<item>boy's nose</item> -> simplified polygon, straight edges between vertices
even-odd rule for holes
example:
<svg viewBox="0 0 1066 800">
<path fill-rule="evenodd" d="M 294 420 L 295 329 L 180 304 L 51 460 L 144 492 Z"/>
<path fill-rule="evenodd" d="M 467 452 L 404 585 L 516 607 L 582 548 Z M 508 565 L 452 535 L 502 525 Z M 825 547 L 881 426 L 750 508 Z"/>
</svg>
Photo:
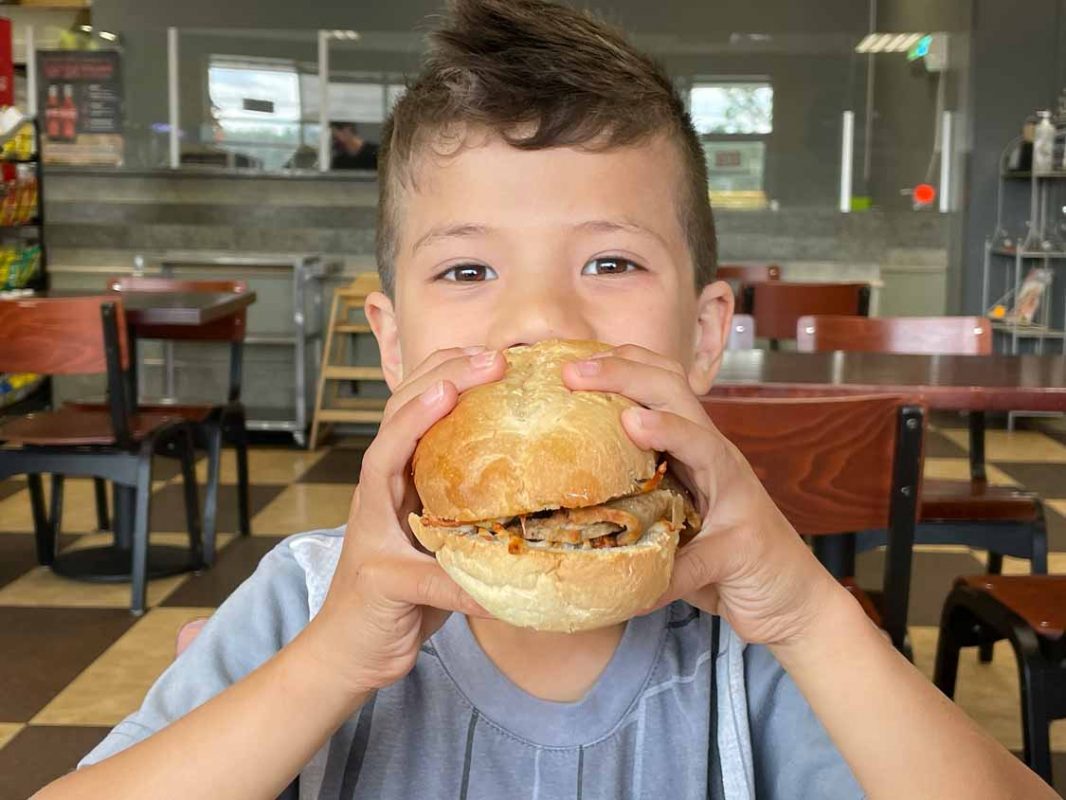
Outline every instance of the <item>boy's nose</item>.
<svg viewBox="0 0 1066 800">
<path fill-rule="evenodd" d="M 594 331 L 582 311 L 580 305 L 570 286 L 541 285 L 518 290 L 497 308 L 489 342 L 494 347 L 505 348 L 528 344 L 551 338 L 580 339 L 595 338 Z"/>
</svg>

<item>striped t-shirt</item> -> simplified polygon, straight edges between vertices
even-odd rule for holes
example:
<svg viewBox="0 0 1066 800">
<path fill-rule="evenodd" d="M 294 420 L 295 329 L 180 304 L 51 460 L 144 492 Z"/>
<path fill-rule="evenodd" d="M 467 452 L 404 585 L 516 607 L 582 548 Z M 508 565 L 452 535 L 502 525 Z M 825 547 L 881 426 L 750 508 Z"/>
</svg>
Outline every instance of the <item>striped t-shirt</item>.
<svg viewBox="0 0 1066 800">
<path fill-rule="evenodd" d="M 681 602 L 629 622 L 615 653 L 591 690 L 579 702 L 559 703 L 534 698 L 510 682 L 481 650 L 462 615 L 453 615 L 422 648 L 412 673 L 381 691 L 329 739 L 283 796 L 302 800 L 446 798 L 469 800 L 583 798 L 770 798 L 861 798 L 863 793 L 797 689 L 766 648 L 742 645 L 725 623 Z M 217 611 L 192 645 L 169 667 L 147 694 L 142 707 L 121 723 L 81 763 L 100 761 L 161 729 L 256 668 L 297 635 L 321 603 L 322 577 L 300 551 L 308 545 L 337 553 L 344 530 L 340 529 L 290 537 L 266 555 L 255 572 Z"/>
</svg>

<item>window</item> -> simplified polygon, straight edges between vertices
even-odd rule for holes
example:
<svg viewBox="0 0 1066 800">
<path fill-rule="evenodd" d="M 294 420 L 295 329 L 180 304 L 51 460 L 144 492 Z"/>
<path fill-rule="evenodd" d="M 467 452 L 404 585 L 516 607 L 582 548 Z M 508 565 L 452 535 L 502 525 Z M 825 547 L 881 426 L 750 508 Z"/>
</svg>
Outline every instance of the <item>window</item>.
<svg viewBox="0 0 1066 800">
<path fill-rule="evenodd" d="M 753 135 L 764 135 L 772 132 L 773 110 L 773 90 L 770 84 L 759 82 L 724 82 L 720 83 L 694 84 L 690 94 L 690 111 L 698 133 L 702 134 Z"/>
<path fill-rule="evenodd" d="M 264 169 L 278 169 L 286 165 L 299 145 L 301 108 L 299 79 L 295 65 L 291 62 L 240 58 L 212 57 L 208 72 L 208 88 L 215 130 L 208 140 L 224 150 L 252 159 Z"/>
<path fill-rule="evenodd" d="M 733 78 L 719 81 L 700 81 L 693 84 L 689 94 L 690 113 L 702 144 L 708 171 L 709 190 L 713 204 L 739 208 L 764 208 L 767 204 L 764 188 L 766 144 L 765 137 L 773 132 L 773 89 L 769 81 L 753 79 L 742 80 Z"/>
</svg>

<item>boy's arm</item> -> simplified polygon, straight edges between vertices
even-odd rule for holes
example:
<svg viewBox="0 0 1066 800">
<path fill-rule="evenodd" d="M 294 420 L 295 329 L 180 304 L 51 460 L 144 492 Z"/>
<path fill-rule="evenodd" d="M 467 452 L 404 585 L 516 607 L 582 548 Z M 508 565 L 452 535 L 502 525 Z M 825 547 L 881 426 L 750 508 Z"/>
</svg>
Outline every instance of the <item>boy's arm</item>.
<svg viewBox="0 0 1066 800">
<path fill-rule="evenodd" d="M 692 390 L 687 372 L 679 365 L 645 349 L 628 344 L 563 369 L 568 388 L 618 392 L 645 406 L 626 410 L 622 418 L 628 434 L 639 446 L 670 454 L 674 468 L 695 493 L 705 520 L 700 533 L 677 554 L 671 585 L 661 603 L 681 597 L 707 612 L 721 614 L 745 641 L 767 644 L 794 680 L 870 798 L 1055 798 L 1052 790 L 948 700 L 891 646 L 851 597 L 818 562 L 774 504 L 739 451 L 717 432 Z"/>
<path fill-rule="evenodd" d="M 278 796 L 331 733 L 361 705 L 367 695 L 354 695 L 325 668 L 308 643 L 313 633 L 306 630 L 286 648 L 242 680 L 153 736 L 98 763 L 81 769 L 48 786 L 34 797 L 44 800 L 67 797 L 90 798 L 154 797 L 158 798 L 218 797 L 223 798 L 270 798 Z"/>
<path fill-rule="evenodd" d="M 909 663 L 870 621 L 846 591 L 828 592 L 819 605 L 819 621 L 801 633 L 770 648 L 796 683 L 871 798 L 1027 798 L 1054 798 L 1058 795 L 967 716 Z"/>
</svg>

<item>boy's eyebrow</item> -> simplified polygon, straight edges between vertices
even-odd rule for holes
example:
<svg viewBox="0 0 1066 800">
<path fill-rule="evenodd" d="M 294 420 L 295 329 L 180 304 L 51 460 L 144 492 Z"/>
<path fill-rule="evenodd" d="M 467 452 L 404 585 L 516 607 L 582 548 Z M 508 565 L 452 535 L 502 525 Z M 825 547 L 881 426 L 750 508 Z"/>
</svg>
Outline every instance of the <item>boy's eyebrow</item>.
<svg viewBox="0 0 1066 800">
<path fill-rule="evenodd" d="M 466 237 L 484 235 L 488 233 L 490 229 L 486 226 L 470 223 L 461 223 L 439 226 L 431 229 L 417 240 L 412 247 L 412 253 L 420 248 L 441 239 Z"/>
<path fill-rule="evenodd" d="M 667 242 L 659 233 L 636 222 L 626 219 L 595 219 L 577 223 L 572 227 L 576 229 L 594 232 L 608 232 L 623 231 L 640 235 L 650 236 L 666 246 Z"/>
<path fill-rule="evenodd" d="M 665 246 L 667 244 L 662 236 L 656 232 L 635 222 L 624 219 L 594 219 L 576 223 L 570 227 L 576 230 L 581 230 L 599 233 L 621 231 L 653 237 Z M 487 226 L 471 223 L 458 223 L 435 227 L 419 238 L 412 247 L 412 252 L 440 239 L 469 237 L 486 235 L 492 230 Z"/>
</svg>

